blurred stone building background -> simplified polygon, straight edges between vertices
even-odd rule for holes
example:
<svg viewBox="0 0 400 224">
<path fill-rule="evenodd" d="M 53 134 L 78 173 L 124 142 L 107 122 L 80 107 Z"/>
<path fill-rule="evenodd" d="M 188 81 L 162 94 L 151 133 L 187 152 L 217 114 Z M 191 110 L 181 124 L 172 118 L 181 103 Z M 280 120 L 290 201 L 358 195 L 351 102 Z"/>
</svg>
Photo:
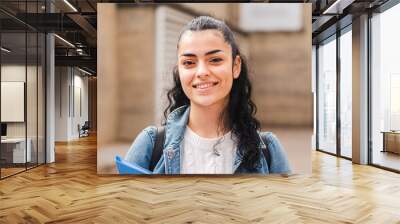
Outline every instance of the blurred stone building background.
<svg viewBox="0 0 400 224">
<path fill-rule="evenodd" d="M 311 89 L 311 4 L 278 4 L 281 10 L 274 8 L 268 11 L 264 3 L 238 4 L 185 4 L 154 5 L 98 4 L 98 173 L 115 173 L 112 160 L 115 154 L 124 155 L 137 134 L 145 127 L 152 124 L 160 125 L 163 118 L 162 114 L 165 107 L 166 93 L 172 82 L 172 68 L 177 61 L 176 48 L 178 36 L 184 25 L 194 17 L 200 15 L 209 15 L 225 21 L 233 29 L 241 50 L 248 60 L 253 86 L 253 98 L 258 108 L 257 117 L 261 121 L 263 130 L 271 130 L 276 133 L 288 152 L 289 159 L 295 172 L 306 173 L 311 172 L 311 139 L 313 119 L 313 97 Z M 242 18 L 257 13 L 261 18 Z M 270 31 L 257 28 L 257 25 L 269 27 Z"/>
</svg>

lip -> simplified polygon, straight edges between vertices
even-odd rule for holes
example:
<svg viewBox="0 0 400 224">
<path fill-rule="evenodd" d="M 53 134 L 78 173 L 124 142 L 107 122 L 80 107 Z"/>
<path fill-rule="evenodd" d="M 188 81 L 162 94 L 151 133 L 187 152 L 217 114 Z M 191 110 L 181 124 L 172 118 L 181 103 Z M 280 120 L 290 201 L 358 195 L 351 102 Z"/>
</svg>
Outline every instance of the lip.
<svg viewBox="0 0 400 224">
<path fill-rule="evenodd" d="M 214 82 L 201 82 L 193 84 L 192 86 L 196 92 L 198 92 L 200 94 L 208 94 L 213 88 L 214 87 L 220 83 L 216 81 Z"/>
<path fill-rule="evenodd" d="M 192 87 L 198 90 L 203 90 L 211 88 L 217 85 L 220 82 L 214 81 L 211 81 L 207 82 L 200 82 L 192 84 Z"/>
</svg>

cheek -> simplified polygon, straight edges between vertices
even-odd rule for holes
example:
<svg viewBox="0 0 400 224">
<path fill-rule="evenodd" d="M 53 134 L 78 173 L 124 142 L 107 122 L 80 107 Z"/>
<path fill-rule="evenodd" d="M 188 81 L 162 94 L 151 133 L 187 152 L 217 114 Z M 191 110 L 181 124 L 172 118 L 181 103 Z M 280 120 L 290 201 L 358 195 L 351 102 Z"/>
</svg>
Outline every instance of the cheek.
<svg viewBox="0 0 400 224">
<path fill-rule="evenodd" d="M 188 88 L 191 87 L 191 83 L 194 76 L 190 71 L 183 69 L 179 69 L 179 75 L 181 83 L 182 86 L 186 93 L 186 89 L 190 89 Z"/>
<path fill-rule="evenodd" d="M 220 80 L 226 85 L 228 85 L 233 82 L 233 74 L 230 66 L 219 66 L 221 67 L 216 67 L 213 73 L 217 75 Z"/>
</svg>

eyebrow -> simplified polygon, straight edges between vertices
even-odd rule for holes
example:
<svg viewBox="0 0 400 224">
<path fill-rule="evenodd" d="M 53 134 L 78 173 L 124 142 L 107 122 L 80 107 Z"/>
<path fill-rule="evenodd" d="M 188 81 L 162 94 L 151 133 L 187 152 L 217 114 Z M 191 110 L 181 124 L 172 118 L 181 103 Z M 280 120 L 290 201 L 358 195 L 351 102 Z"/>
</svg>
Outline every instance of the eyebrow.
<svg viewBox="0 0 400 224">
<path fill-rule="evenodd" d="M 208 52 L 205 53 L 205 56 L 213 54 L 220 52 L 222 52 L 222 50 L 216 49 L 217 50 L 212 50 Z M 195 54 L 191 53 L 183 53 L 185 54 L 181 54 L 181 56 L 193 57 L 197 56 Z"/>
</svg>

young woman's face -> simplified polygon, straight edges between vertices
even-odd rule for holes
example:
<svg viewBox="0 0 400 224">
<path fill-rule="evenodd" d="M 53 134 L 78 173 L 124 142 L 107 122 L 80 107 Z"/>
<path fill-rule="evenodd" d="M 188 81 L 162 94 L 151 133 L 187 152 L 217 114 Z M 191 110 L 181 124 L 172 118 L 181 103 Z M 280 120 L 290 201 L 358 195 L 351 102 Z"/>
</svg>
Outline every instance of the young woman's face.
<svg viewBox="0 0 400 224">
<path fill-rule="evenodd" d="M 233 79 L 239 78 L 241 62 L 239 55 L 235 59 L 233 64 L 232 59 L 232 50 L 230 45 L 226 43 L 221 32 L 216 30 L 205 30 L 203 31 L 187 31 L 183 34 L 179 43 L 178 54 L 178 67 L 181 84 L 186 95 L 190 100 L 192 105 L 201 106 L 211 106 L 217 104 L 225 104 L 229 98 L 229 94 L 232 87 Z"/>
</svg>

